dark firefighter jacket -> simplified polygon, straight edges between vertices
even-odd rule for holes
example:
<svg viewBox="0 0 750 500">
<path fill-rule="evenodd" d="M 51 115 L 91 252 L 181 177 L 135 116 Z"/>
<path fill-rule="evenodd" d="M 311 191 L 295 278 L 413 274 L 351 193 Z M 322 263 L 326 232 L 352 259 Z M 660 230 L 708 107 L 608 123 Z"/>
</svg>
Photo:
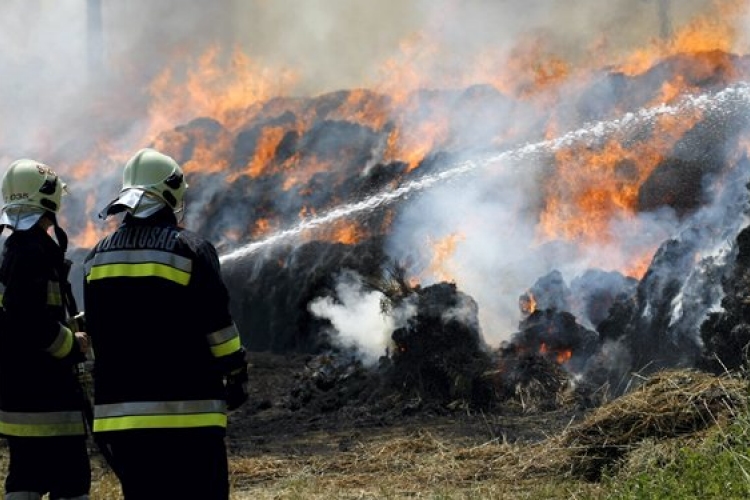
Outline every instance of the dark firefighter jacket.
<svg viewBox="0 0 750 500">
<path fill-rule="evenodd" d="M 28 230 L 13 232 L 6 240 L 0 272 L 0 288 L 3 308 L 0 317 L 0 433 L 9 436 L 36 436 L 84 435 L 85 431 L 78 382 L 73 366 L 82 356 L 77 349 L 73 334 L 65 325 L 66 315 L 61 286 L 67 286 L 67 270 L 63 251 L 41 227 L 35 226 Z"/>
<path fill-rule="evenodd" d="M 188 230 L 177 226 L 175 217 L 170 210 L 163 210 L 144 220 L 128 215 L 114 232 L 101 240 L 85 258 L 84 304 L 87 326 L 95 357 L 94 376 L 95 409 L 94 432 L 163 428 L 226 427 L 227 422 L 223 380 L 224 375 L 246 365 L 237 328 L 230 314 L 228 292 L 221 277 L 219 260 L 214 246 Z"/>
</svg>

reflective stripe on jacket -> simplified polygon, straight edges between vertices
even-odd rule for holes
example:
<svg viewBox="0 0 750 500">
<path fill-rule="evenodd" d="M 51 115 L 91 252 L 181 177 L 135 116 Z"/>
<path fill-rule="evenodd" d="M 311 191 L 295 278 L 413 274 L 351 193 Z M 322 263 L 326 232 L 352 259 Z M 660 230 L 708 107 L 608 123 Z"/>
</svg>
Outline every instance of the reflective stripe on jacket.
<svg viewBox="0 0 750 500">
<path fill-rule="evenodd" d="M 60 280 L 65 279 L 64 252 L 46 232 L 37 225 L 28 230 L 12 232 L 5 243 L 0 271 L 0 367 L 0 434 L 12 436 L 48 436 L 83 435 L 85 431 L 78 381 L 73 369 L 75 344 L 73 332 L 65 325 L 66 317 Z"/>
<path fill-rule="evenodd" d="M 221 400 L 216 400 L 194 401 L 144 402 L 134 402 L 100 405 L 96 406 L 95 432 L 130 429 L 157 428 L 174 428 L 216 426 L 225 427 L 227 422 L 225 401 Z"/>
<path fill-rule="evenodd" d="M 80 411 L 54 412 L 12 412 L 0 411 L 0 434 L 11 436 L 36 437 L 81 435 L 85 433 L 83 417 Z"/>
<path fill-rule="evenodd" d="M 192 232 L 178 226 L 171 211 L 142 220 L 127 216 L 118 229 L 100 241 L 84 260 L 84 304 L 88 330 L 96 356 L 95 392 L 96 396 L 94 431 L 100 432 L 150 428 L 227 427 L 223 376 L 237 367 L 237 354 L 242 351 L 239 333 L 229 311 L 229 297 L 220 272 L 218 257 L 212 245 Z"/>
</svg>

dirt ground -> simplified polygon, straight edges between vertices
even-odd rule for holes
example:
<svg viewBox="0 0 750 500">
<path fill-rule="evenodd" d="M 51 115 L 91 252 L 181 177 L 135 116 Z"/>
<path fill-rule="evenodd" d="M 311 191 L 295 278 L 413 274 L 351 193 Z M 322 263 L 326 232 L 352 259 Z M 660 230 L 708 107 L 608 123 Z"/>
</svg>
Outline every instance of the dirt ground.
<svg viewBox="0 0 750 500">
<path fill-rule="evenodd" d="M 345 451 L 353 444 L 407 435 L 417 431 L 426 430 L 439 438 L 456 444 L 469 446 L 500 439 L 508 443 L 540 441 L 583 417 L 582 411 L 574 409 L 532 413 L 522 412 L 516 406 L 490 413 L 470 410 L 459 405 L 450 408 L 429 406 L 419 401 L 389 409 L 384 405 L 335 408 L 327 412 L 318 405 L 296 407 L 292 395 L 300 383 L 300 376 L 312 357 L 304 355 L 280 355 L 264 353 L 250 353 L 250 400 L 244 407 L 229 415 L 228 440 L 230 455 L 252 457 L 267 454 L 322 455 Z"/>
</svg>

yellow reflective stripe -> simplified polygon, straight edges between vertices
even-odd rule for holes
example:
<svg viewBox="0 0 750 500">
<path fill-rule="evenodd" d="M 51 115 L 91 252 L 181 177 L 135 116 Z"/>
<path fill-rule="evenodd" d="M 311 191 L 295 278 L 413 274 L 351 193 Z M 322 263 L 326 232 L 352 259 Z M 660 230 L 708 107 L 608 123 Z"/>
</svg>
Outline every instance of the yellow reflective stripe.
<svg viewBox="0 0 750 500">
<path fill-rule="evenodd" d="M 188 285 L 191 276 L 189 272 L 179 270 L 164 264 L 149 262 L 151 263 L 133 264 L 115 264 L 94 266 L 86 278 L 88 282 L 101 279 L 124 277 L 145 277 L 150 276 L 163 278 L 172 281 L 181 285 Z"/>
<path fill-rule="evenodd" d="M 239 331 L 234 323 L 230 326 L 214 332 L 208 335 L 207 339 L 209 343 L 212 354 L 216 357 L 221 357 L 233 353 L 241 348 Z"/>
<path fill-rule="evenodd" d="M 238 336 L 222 344 L 209 347 L 214 357 L 222 357 L 230 354 L 237 351 L 241 348 L 240 338 Z"/>
<path fill-rule="evenodd" d="M 141 263 L 154 262 L 169 265 L 187 272 L 190 272 L 192 268 L 192 262 L 189 258 L 167 251 L 144 249 L 135 249 L 133 250 L 128 250 L 104 252 L 97 253 L 92 260 L 85 264 L 87 274 L 93 266 L 121 263 Z"/>
<path fill-rule="evenodd" d="M 61 288 L 59 282 L 51 281 L 48 283 L 47 300 L 47 304 L 53 306 L 62 306 L 62 297 Z"/>
<path fill-rule="evenodd" d="M 117 430 L 139 428 L 181 428 L 185 427 L 226 426 L 226 403 L 222 400 L 190 400 L 182 401 L 131 402 L 95 405 L 95 413 L 94 430 Z"/>
<path fill-rule="evenodd" d="M 74 336 L 71 330 L 61 324 L 60 327 L 59 332 L 54 341 L 45 350 L 57 359 L 63 358 L 69 354 L 73 345 L 74 340 Z"/>
<path fill-rule="evenodd" d="M 0 433 L 11 436 L 36 437 L 70 435 L 81 435 L 85 433 L 82 413 L 78 411 L 44 412 L 29 413 L 25 412 L 0 412 Z"/>
<path fill-rule="evenodd" d="M 84 426 L 82 422 L 78 423 L 41 425 L 11 424 L 0 422 L 0 434 L 11 436 L 26 437 L 70 436 L 79 435 L 83 435 L 85 432 Z"/>
<path fill-rule="evenodd" d="M 184 415 L 164 415 L 130 416 L 106 418 L 95 418 L 93 428 L 94 432 L 134 429 L 163 428 L 185 428 L 215 426 L 226 427 L 227 423 L 227 417 L 225 413 L 208 413 L 204 414 Z"/>
<path fill-rule="evenodd" d="M 210 345 L 217 345 L 222 343 L 235 337 L 239 336 L 239 332 L 234 322 L 229 326 L 218 330 L 206 336 Z"/>
<path fill-rule="evenodd" d="M 146 249 L 128 250 L 97 253 L 92 260 L 85 264 L 86 277 L 87 283 L 93 280 L 120 277 L 138 277 L 151 276 L 160 277 L 184 285 L 188 284 L 192 269 L 192 261 L 188 258 L 171 252 Z"/>
</svg>

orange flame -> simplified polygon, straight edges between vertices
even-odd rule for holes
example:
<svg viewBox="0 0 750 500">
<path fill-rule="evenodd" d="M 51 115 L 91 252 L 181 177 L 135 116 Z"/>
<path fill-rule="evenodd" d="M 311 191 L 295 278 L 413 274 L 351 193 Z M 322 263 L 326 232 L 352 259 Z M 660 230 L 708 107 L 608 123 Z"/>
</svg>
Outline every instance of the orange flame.
<svg viewBox="0 0 750 500">
<path fill-rule="evenodd" d="M 651 135 L 638 143 L 626 145 L 618 139 L 612 139 L 596 149 L 580 146 L 561 150 L 556 153 L 556 175 L 552 176 L 546 186 L 546 202 L 537 227 L 537 238 L 540 243 L 557 239 L 569 241 L 581 246 L 594 243 L 603 244 L 614 242 L 618 236 L 609 229 L 610 222 L 616 218 L 633 219 L 637 210 L 639 188 L 663 158 L 663 152 L 668 150 L 700 119 L 699 112 L 691 117 L 660 116 Z M 640 278 L 656 248 L 650 248 L 642 256 L 636 257 L 630 269 L 624 270 Z M 613 267 L 613 263 L 604 260 L 593 264 L 604 268 Z"/>
<path fill-rule="evenodd" d="M 563 364 L 571 359 L 573 354 L 571 349 L 560 349 L 554 350 L 549 348 L 545 342 L 541 342 L 539 348 L 539 353 L 544 354 L 554 354 L 555 361 L 559 364 Z"/>
<path fill-rule="evenodd" d="M 453 276 L 449 269 L 449 260 L 453 255 L 459 243 L 465 239 L 465 236 L 459 233 L 452 233 L 439 240 L 431 242 L 432 254 L 432 258 L 428 270 L 435 278 L 441 281 L 452 281 Z"/>
<path fill-rule="evenodd" d="M 654 41 L 649 47 L 636 51 L 624 60 L 619 66 L 619 70 L 628 75 L 637 75 L 643 73 L 655 64 L 669 55 L 681 53 L 696 53 L 716 51 L 727 53 L 731 52 L 733 48 L 733 41 L 737 39 L 734 20 L 746 10 L 744 3 L 738 0 L 730 0 L 722 2 L 715 2 L 714 7 L 709 15 L 695 18 L 683 28 L 676 32 L 670 40 L 662 41 Z"/>
<path fill-rule="evenodd" d="M 522 315 L 528 316 L 535 312 L 537 308 L 537 302 L 532 292 L 528 291 L 519 298 L 519 305 Z"/>
</svg>

